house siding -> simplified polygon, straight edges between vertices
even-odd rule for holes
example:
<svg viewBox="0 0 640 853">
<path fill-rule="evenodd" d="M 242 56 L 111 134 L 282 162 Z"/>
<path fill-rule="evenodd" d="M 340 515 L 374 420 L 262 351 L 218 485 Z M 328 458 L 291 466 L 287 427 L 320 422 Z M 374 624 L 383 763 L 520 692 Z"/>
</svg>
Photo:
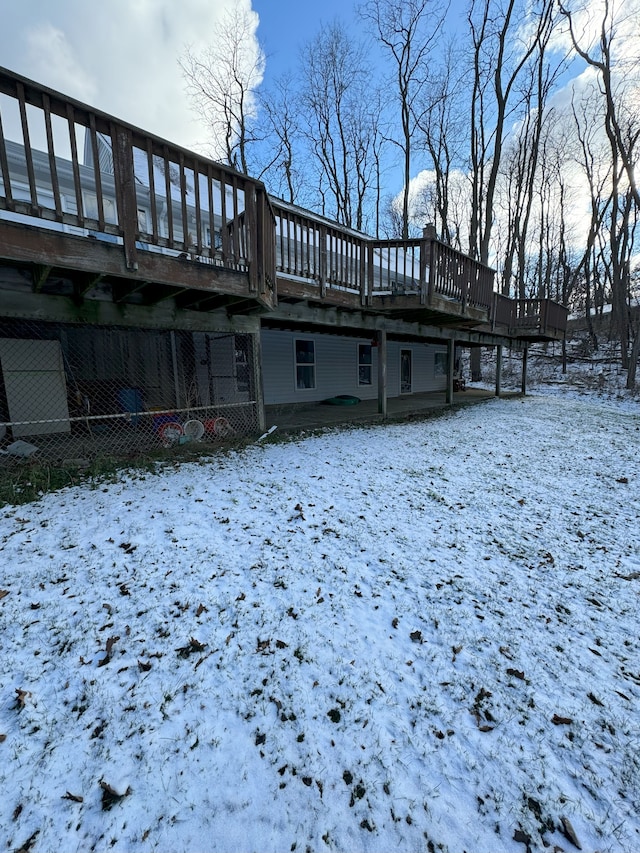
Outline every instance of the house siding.
<svg viewBox="0 0 640 853">
<path fill-rule="evenodd" d="M 300 403 L 317 401 L 343 394 L 355 395 L 362 399 L 374 399 L 377 395 L 378 349 L 372 348 L 372 385 L 358 385 L 358 345 L 372 343 L 369 337 L 352 337 L 312 333 L 301 333 L 281 330 L 263 329 L 261 335 L 264 395 L 265 404 Z M 388 397 L 400 395 L 400 349 L 411 349 L 413 373 L 412 393 L 421 393 L 433 391 L 445 391 L 446 375 L 435 376 L 435 352 L 446 352 L 446 347 L 428 344 L 387 341 Z M 295 372 L 295 339 L 313 340 L 315 345 L 315 364 L 316 384 L 314 389 L 296 389 Z"/>
</svg>

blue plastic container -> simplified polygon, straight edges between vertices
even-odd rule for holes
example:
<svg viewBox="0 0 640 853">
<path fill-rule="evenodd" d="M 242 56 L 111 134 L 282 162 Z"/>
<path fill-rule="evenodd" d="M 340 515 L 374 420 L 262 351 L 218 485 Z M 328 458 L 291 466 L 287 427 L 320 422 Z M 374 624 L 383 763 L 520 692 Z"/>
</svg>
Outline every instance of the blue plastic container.
<svg viewBox="0 0 640 853">
<path fill-rule="evenodd" d="M 144 408 L 143 397 L 141 389 L 137 388 L 122 388 L 117 393 L 117 402 L 121 411 L 136 414 L 143 412 Z M 130 421 L 133 424 L 137 424 L 141 420 L 137 417 L 132 417 Z"/>
</svg>

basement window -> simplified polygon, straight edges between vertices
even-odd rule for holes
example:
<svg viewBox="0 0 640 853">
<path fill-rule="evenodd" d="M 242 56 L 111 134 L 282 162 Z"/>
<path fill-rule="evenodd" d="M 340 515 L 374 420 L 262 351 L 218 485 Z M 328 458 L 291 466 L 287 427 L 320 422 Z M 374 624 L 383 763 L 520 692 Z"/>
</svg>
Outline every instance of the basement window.
<svg viewBox="0 0 640 853">
<path fill-rule="evenodd" d="M 372 346 L 369 344 L 358 344 L 358 386 L 368 386 L 372 385 Z"/>
<path fill-rule="evenodd" d="M 302 390 L 315 389 L 316 385 L 315 368 L 315 342 L 312 340 L 300 339 L 295 339 L 295 346 L 296 390 Z"/>
</svg>

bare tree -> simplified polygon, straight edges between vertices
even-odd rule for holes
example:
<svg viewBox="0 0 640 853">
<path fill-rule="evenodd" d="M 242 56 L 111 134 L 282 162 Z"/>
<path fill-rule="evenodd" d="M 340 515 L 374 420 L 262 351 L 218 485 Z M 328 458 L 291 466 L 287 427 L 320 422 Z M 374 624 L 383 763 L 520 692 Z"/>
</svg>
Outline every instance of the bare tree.
<svg viewBox="0 0 640 853">
<path fill-rule="evenodd" d="M 608 243 L 607 261 L 612 295 L 612 317 L 620 343 L 622 364 L 628 371 L 629 382 L 634 383 L 635 365 L 630 363 L 629 345 L 634 331 L 630 318 L 630 268 L 634 233 L 640 209 L 640 195 L 636 181 L 640 135 L 640 120 L 637 115 L 640 104 L 637 91 L 638 56 L 634 56 L 630 63 L 622 44 L 630 22 L 626 17 L 631 10 L 626 6 L 621 15 L 617 14 L 615 6 L 607 0 L 603 0 L 601 17 L 594 32 L 590 19 L 584 19 L 584 10 L 570 9 L 568 5 L 560 4 L 560 10 L 567 22 L 572 43 L 577 55 L 595 72 L 602 105 L 602 124 L 609 146 L 611 169 L 611 192 L 609 204 Z M 630 359 L 637 358 L 638 347 L 632 346 Z M 580 17 L 586 25 L 579 32 L 577 21 Z"/>
<path fill-rule="evenodd" d="M 526 110 L 521 78 L 527 71 L 532 80 L 531 68 L 543 68 L 544 54 L 554 25 L 554 0 L 537 0 L 532 4 L 516 0 L 472 0 L 467 18 L 472 41 L 472 83 L 470 101 L 470 152 L 471 196 L 469 234 L 469 254 L 487 264 L 495 215 L 494 204 L 505 144 L 511 124 Z M 471 372 L 474 382 L 481 378 L 479 352 L 475 349 L 472 353 Z"/>
<path fill-rule="evenodd" d="M 300 122 L 299 94 L 295 91 L 292 74 L 287 74 L 275 81 L 272 89 L 261 93 L 260 102 L 264 119 L 263 128 L 264 153 L 261 158 L 262 163 L 259 169 L 258 178 L 265 181 L 272 192 L 292 204 L 297 200 L 303 183 L 303 176 L 298 166 L 298 150 L 301 132 Z"/>
<path fill-rule="evenodd" d="M 517 84 L 522 74 L 533 60 L 535 67 L 543 67 L 545 47 L 548 43 L 553 26 L 554 0 L 538 0 L 533 9 L 514 0 L 472 0 L 468 18 L 473 46 L 473 79 L 471 101 L 471 148 L 470 153 L 472 192 L 469 253 L 487 264 L 494 216 L 493 207 L 508 121 L 523 104 L 523 95 Z"/>
<path fill-rule="evenodd" d="M 394 91 L 400 114 L 400 133 L 398 137 L 392 136 L 391 141 L 401 151 L 403 166 L 402 238 L 407 240 L 409 233 L 409 189 L 414 138 L 418 122 L 421 95 L 428 80 L 428 63 L 444 21 L 445 10 L 440 0 L 367 0 L 360 8 L 360 15 L 371 24 L 375 36 L 385 50 L 391 62 Z"/>
<path fill-rule="evenodd" d="M 590 39 L 588 33 L 577 33 L 574 13 L 567 4 L 559 3 L 561 13 L 567 20 L 572 43 L 576 52 L 598 75 L 600 91 L 605 103 L 605 128 L 612 150 L 616 150 L 627 179 L 635 207 L 640 209 L 640 194 L 636 181 L 637 145 L 640 134 L 640 121 L 638 117 L 638 106 L 637 83 L 628 89 L 627 85 L 631 71 L 637 77 L 640 60 L 637 53 L 629 60 L 625 58 L 616 59 L 616 31 L 623 21 L 616 14 L 615 6 L 607 0 L 603 0 L 602 15 L 596 39 Z M 637 28 L 638 8 L 632 9 L 635 4 L 631 3 L 622 14 L 635 14 L 633 26 Z"/>
<path fill-rule="evenodd" d="M 377 171 L 378 129 L 378 102 L 371 94 L 371 70 L 368 65 L 364 43 L 355 41 L 338 21 L 328 25 L 323 25 L 315 38 L 305 48 L 302 61 L 302 102 L 306 136 L 316 169 L 317 186 L 323 213 L 334 216 L 340 224 L 362 230 L 365 223 L 365 211 L 369 192 L 375 185 Z"/>
<path fill-rule="evenodd" d="M 595 91 L 583 90 L 579 96 L 574 89 L 571 107 L 577 141 L 576 160 L 582 169 L 588 185 L 590 204 L 590 217 L 586 242 L 582 257 L 575 268 L 574 275 L 576 282 L 581 277 L 584 288 L 584 306 L 588 329 L 593 346 L 597 349 L 598 342 L 593 328 L 592 313 L 594 308 L 601 312 L 603 307 L 603 287 L 599 281 L 599 264 L 595 261 L 599 253 L 598 240 L 610 201 L 610 193 L 606 188 L 610 185 L 611 165 L 608 158 L 602 150 L 601 124 L 594 99 Z"/>
<path fill-rule="evenodd" d="M 236 7 L 226 12 L 211 34 L 211 45 L 199 54 L 188 48 L 179 61 L 186 83 L 187 92 L 198 114 L 210 129 L 214 156 L 246 174 L 248 170 L 248 147 L 252 139 L 251 127 L 256 117 L 255 91 L 262 81 L 265 67 L 265 55 L 255 36 L 258 21 L 255 13 Z"/>
<path fill-rule="evenodd" d="M 440 239 L 461 249 L 461 223 L 457 222 L 454 211 L 452 179 L 456 169 L 464 160 L 465 133 L 467 126 L 463 99 L 459 95 L 468 82 L 460 53 L 452 42 L 445 46 L 441 65 L 423 94 L 417 124 L 421 137 L 418 144 L 425 149 L 433 166 L 434 180 L 430 205 L 432 212 L 427 221 L 433 222 Z"/>
<path fill-rule="evenodd" d="M 547 28 L 542 32 L 535 55 L 530 63 L 522 69 L 521 80 L 518 86 L 521 118 L 505 145 L 505 168 L 501 165 L 501 171 L 506 172 L 510 184 L 508 195 L 508 225 L 504 260 L 502 293 L 509 295 L 513 279 L 513 289 L 518 298 L 525 298 L 527 261 L 531 248 L 529 229 L 534 201 L 537 197 L 541 203 L 541 215 L 546 209 L 545 199 L 536 193 L 536 180 L 538 175 L 541 146 L 548 119 L 553 120 L 547 112 L 548 99 L 564 62 L 549 63 L 546 58 L 548 42 L 552 31 L 552 21 L 549 16 Z M 536 296 L 543 298 L 548 295 L 548 280 L 540 277 Z M 559 176 L 547 171 L 546 180 Z"/>
</svg>

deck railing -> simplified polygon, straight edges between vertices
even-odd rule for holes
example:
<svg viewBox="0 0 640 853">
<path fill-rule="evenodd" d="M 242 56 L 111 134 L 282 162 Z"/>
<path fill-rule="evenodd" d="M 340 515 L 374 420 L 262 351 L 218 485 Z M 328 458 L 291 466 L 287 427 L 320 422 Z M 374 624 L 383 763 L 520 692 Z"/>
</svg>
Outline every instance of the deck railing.
<svg viewBox="0 0 640 853">
<path fill-rule="evenodd" d="M 368 284 L 368 293 L 371 298 L 390 295 L 395 296 L 420 295 L 420 303 L 428 302 L 430 246 L 430 241 L 423 239 L 411 240 L 378 240 L 370 241 L 367 272 Z"/>
<path fill-rule="evenodd" d="M 497 326 L 504 327 L 508 329 L 512 328 L 515 324 L 515 301 L 512 299 L 500 293 L 494 292 L 493 297 L 492 323 L 493 327 Z"/>
<path fill-rule="evenodd" d="M 483 264 L 434 239 L 431 244 L 431 255 L 430 292 L 461 302 L 464 307 L 469 306 L 484 309 L 490 312 L 492 305 L 494 271 Z"/>
<path fill-rule="evenodd" d="M 217 264 L 249 275 L 249 291 L 263 293 L 275 285 L 275 256 L 271 239 L 265 239 L 273 230 L 275 219 L 263 184 L 197 155 L 0 68 L 0 209 L 77 229 L 92 237 L 122 243 L 128 269 L 137 270 L 138 252 L 156 250 Z M 6 138 L 9 126 L 13 141 Z"/>
<path fill-rule="evenodd" d="M 493 270 L 432 237 L 426 230 L 422 238 L 407 240 L 376 240 L 284 202 L 269 198 L 262 183 L 0 68 L 0 207 L 10 219 L 34 218 L 50 227 L 122 245 L 128 271 L 136 274 L 140 252 L 154 252 L 217 266 L 246 275 L 248 294 L 267 297 L 275 305 L 279 277 L 283 291 L 342 305 L 407 309 L 407 305 L 429 306 L 447 314 L 445 302 L 457 303 L 453 314 L 479 308 L 488 321 L 519 332 L 537 327 L 556 335 L 566 329 L 566 310 L 548 300 L 511 300 L 493 292 Z"/>
<path fill-rule="evenodd" d="M 421 305 L 430 303 L 434 295 L 462 303 L 463 309 L 470 305 L 491 312 L 493 291 L 493 270 L 437 240 L 426 237 L 407 240 L 375 240 L 284 203 L 273 200 L 276 222 L 276 268 L 280 276 L 301 279 L 317 286 L 319 298 L 330 298 L 331 290 L 339 290 L 361 295 L 363 305 L 374 305 L 377 297 L 419 296 Z"/>
<path fill-rule="evenodd" d="M 528 329 L 537 329 L 543 334 L 549 333 L 554 334 L 566 332 L 567 325 L 568 311 L 565 307 L 549 299 L 520 299 L 513 300 L 515 308 L 514 331 L 522 331 Z"/>
<path fill-rule="evenodd" d="M 495 293 L 493 311 L 493 327 L 499 326 L 506 327 L 511 334 L 519 335 L 530 333 L 555 336 L 564 334 L 567 329 L 568 309 L 550 299 L 512 299 L 501 294 Z"/>
<path fill-rule="evenodd" d="M 367 238 L 362 235 L 279 201 L 272 200 L 275 222 L 275 240 L 276 268 L 279 276 L 301 279 L 318 286 L 319 296 L 324 297 L 333 289 L 359 294 L 363 292 Z"/>
</svg>

